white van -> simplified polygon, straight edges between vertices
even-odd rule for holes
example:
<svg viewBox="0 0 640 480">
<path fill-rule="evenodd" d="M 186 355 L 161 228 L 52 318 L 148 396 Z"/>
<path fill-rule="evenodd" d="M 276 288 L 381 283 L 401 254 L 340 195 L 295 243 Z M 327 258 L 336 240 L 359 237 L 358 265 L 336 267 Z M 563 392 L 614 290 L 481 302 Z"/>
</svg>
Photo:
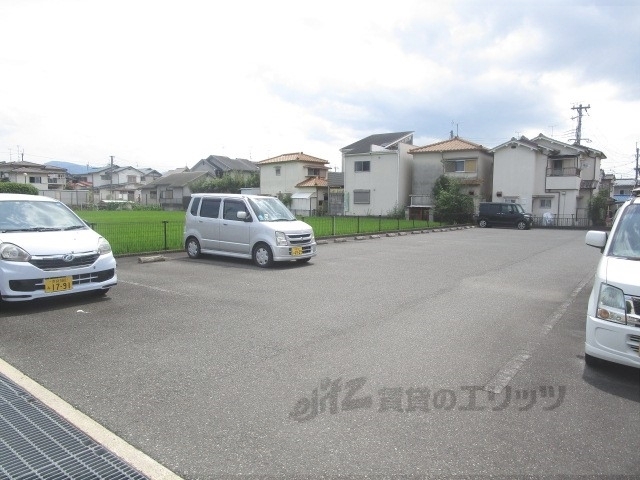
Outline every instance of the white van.
<svg viewBox="0 0 640 480">
<path fill-rule="evenodd" d="M 596 270 L 593 287 L 589 301 L 586 318 L 585 362 L 591 366 L 604 360 L 633 367 L 640 368 L 640 196 L 640 190 L 635 189 L 633 198 L 620 207 L 616 215 L 610 234 L 602 231 L 588 231 L 585 240 L 586 244 L 600 248 L 603 253 Z"/>
<path fill-rule="evenodd" d="M 231 194 L 192 194 L 186 214 L 183 240 L 188 256 L 195 259 L 201 254 L 213 254 L 250 259 L 259 267 L 268 267 L 278 261 L 290 261 L 307 262 L 318 252 L 312 227 L 296 218 L 281 201 L 274 197 L 253 195 Z"/>
<path fill-rule="evenodd" d="M 109 242 L 93 230 L 71 210 L 61 202 L 44 196 L 2 193 L 0 197 L 0 300 L 10 302 L 24 301 L 47 297 L 52 297 L 82 292 L 92 292 L 103 296 L 117 283 L 116 264 Z"/>
</svg>

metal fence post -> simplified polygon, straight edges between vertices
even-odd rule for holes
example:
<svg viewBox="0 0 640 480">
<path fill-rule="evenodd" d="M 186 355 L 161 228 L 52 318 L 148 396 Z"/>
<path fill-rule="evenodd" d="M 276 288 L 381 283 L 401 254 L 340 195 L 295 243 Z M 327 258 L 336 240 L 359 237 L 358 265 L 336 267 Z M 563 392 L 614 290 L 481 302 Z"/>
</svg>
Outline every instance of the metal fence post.
<svg viewBox="0 0 640 480">
<path fill-rule="evenodd" d="M 167 237 L 167 225 L 168 221 L 163 221 L 164 237 L 164 250 L 168 250 Z"/>
</svg>

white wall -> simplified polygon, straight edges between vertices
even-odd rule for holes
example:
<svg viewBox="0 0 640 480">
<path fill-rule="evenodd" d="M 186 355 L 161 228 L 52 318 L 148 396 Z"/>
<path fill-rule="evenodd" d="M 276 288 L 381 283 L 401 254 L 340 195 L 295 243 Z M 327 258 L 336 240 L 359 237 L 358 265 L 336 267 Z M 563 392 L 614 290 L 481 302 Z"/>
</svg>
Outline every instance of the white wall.
<svg viewBox="0 0 640 480">
<path fill-rule="evenodd" d="M 537 153 L 529 148 L 521 145 L 516 148 L 501 148 L 494 152 L 493 190 L 492 199 L 495 202 L 500 202 L 506 197 L 517 197 L 517 203 L 520 203 L 527 212 L 532 212 L 532 200 L 534 193 L 534 184 L 538 169 L 536 163 Z M 498 197 L 498 192 L 502 192 L 502 196 Z"/>
<path fill-rule="evenodd" d="M 400 151 L 381 151 L 364 154 L 344 156 L 344 175 L 345 193 L 348 193 L 348 200 L 345 196 L 345 214 L 362 216 L 369 215 L 386 215 L 397 206 L 402 208 L 409 204 L 409 195 L 411 188 L 411 163 L 407 153 L 408 149 L 401 144 Z M 370 190 L 370 204 L 354 204 L 354 190 Z M 355 161 L 370 161 L 370 172 L 355 172 Z"/>
<path fill-rule="evenodd" d="M 294 186 L 306 178 L 306 171 L 304 167 L 305 163 L 297 162 L 284 162 L 279 163 L 260 165 L 260 193 L 263 195 L 276 195 L 279 193 L 292 193 L 296 190 Z M 280 167 L 280 175 L 276 176 L 276 167 Z"/>
</svg>

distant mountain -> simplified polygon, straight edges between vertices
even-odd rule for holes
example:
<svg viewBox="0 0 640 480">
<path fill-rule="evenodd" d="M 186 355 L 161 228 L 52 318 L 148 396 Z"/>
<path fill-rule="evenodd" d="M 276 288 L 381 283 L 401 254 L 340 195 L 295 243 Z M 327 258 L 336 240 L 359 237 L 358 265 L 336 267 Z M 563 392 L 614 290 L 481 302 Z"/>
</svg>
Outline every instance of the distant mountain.
<svg viewBox="0 0 640 480">
<path fill-rule="evenodd" d="M 96 169 L 99 167 L 94 167 L 87 165 L 80 165 L 68 162 L 58 161 L 50 161 L 44 165 L 48 165 L 66 169 L 69 174 L 74 175 L 86 174 L 88 172 Z"/>
</svg>

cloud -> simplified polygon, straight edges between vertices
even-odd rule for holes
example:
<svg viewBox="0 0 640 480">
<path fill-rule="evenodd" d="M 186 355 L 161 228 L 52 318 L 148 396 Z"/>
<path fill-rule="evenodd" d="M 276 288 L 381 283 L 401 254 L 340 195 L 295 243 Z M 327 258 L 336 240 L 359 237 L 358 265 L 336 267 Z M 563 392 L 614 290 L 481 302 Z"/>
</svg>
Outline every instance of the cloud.
<svg viewBox="0 0 640 480">
<path fill-rule="evenodd" d="M 583 127 L 586 138 L 590 135 L 624 156 L 640 135 L 632 126 L 640 91 L 640 6 L 623 0 L 615 3 L 530 1 L 498 2 L 399 0 L 392 4 L 378 0 L 341 2 L 330 0 L 315 5 L 291 0 L 271 2 L 145 1 L 7 0 L 0 5 L 0 15 L 4 20 L 0 43 L 14 47 L 0 51 L 0 68 L 11 73 L 0 78 L 0 99 L 4 106 L 0 119 L 0 154 L 20 144 L 27 153 L 85 164 L 107 163 L 111 154 L 129 163 L 165 170 L 195 163 L 213 153 L 256 160 L 300 150 L 340 165 L 340 148 L 373 133 L 413 130 L 417 141 L 440 141 L 457 129 L 461 136 L 492 147 L 516 134 L 565 133 L 575 128 L 573 105 L 580 102 L 593 105 Z"/>
</svg>

